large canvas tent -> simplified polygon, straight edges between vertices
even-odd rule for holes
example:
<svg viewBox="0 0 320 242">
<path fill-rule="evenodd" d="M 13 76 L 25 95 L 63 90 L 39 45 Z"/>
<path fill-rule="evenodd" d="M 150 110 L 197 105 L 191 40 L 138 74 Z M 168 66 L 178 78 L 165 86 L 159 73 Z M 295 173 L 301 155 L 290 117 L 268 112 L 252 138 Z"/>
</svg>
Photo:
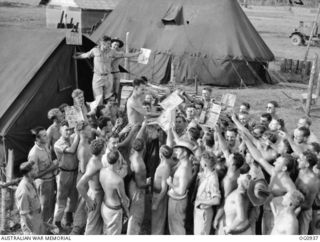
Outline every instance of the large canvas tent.
<svg viewBox="0 0 320 242">
<path fill-rule="evenodd" d="M 268 62 L 274 60 L 274 56 L 251 23 L 236 0 L 134 0 L 123 0 L 93 34 L 91 38 L 95 41 L 99 40 L 103 35 L 125 39 L 126 32 L 130 32 L 129 45 L 131 49 L 147 48 L 153 50 L 148 65 L 143 65 L 132 62 L 129 70 L 136 75 L 144 75 L 157 83 L 166 83 L 170 76 L 171 62 L 173 61 L 177 80 L 182 82 L 196 77 L 202 83 L 223 86 L 235 86 L 240 85 L 242 79 L 246 84 L 255 84 L 262 81 L 268 81 L 267 66 Z"/>
<path fill-rule="evenodd" d="M 79 88 L 85 90 L 86 97 L 88 100 L 92 99 L 91 81 L 92 77 L 92 71 L 88 62 L 79 62 L 77 66 L 77 76 L 75 62 L 72 57 L 74 53 L 74 46 L 66 45 L 64 31 L 50 30 L 28 30 L 0 28 L 0 54 L 1 58 L 0 71 L 0 79 L 1 83 L 0 94 L 2 100 L 0 103 L 0 133 L 6 149 L 13 149 L 15 160 L 15 172 L 17 172 L 18 165 L 27 158 L 27 154 L 33 144 L 33 140 L 30 131 L 34 127 L 39 126 L 48 127 L 50 123 L 47 117 L 48 110 L 52 108 L 57 107 L 63 103 L 72 104 L 71 92 L 76 86 L 76 75 L 78 79 Z M 92 41 L 83 36 L 83 46 L 77 47 L 79 51 L 88 51 L 95 45 Z"/>
</svg>

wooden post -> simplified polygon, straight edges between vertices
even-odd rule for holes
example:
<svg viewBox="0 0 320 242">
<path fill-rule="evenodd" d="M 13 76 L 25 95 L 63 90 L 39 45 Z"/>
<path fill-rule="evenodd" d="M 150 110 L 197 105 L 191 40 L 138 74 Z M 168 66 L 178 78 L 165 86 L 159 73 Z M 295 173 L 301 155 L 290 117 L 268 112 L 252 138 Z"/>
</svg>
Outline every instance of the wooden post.
<svg viewBox="0 0 320 242">
<path fill-rule="evenodd" d="M 199 76 L 195 75 L 195 94 L 198 95 L 198 77 Z"/>
<path fill-rule="evenodd" d="M 2 234 L 3 231 L 5 231 L 6 223 L 6 198 L 7 190 L 6 188 L 2 188 L 1 191 L 1 209 L 0 228 L 0 233 Z M 1 152 L 0 150 L 0 174 L 1 182 L 6 182 L 4 171 L 6 160 L 6 154 L 5 145 L 4 141 L 5 141 L 4 137 L 2 138 L 3 144 L 0 145 Z"/>
<path fill-rule="evenodd" d="M 320 12 L 320 5 L 319 3 L 318 10 L 318 11 L 314 21 L 312 29 L 310 35 L 308 43 L 307 48 L 304 59 L 305 62 L 307 60 L 310 47 L 311 42 L 313 37 L 313 34 L 317 25 L 318 20 Z"/>
<path fill-rule="evenodd" d="M 313 88 L 315 72 L 316 72 L 316 67 L 318 59 L 318 55 L 315 54 L 315 57 L 313 61 L 312 62 L 312 67 L 309 81 L 308 92 L 306 103 L 306 115 L 308 116 L 310 115 L 310 111 L 312 99 Z"/>
<path fill-rule="evenodd" d="M 14 160 L 14 153 L 12 149 L 9 149 L 8 152 L 8 156 L 6 168 L 6 182 L 11 182 L 13 178 Z M 10 189 L 6 192 L 9 192 L 10 197 L 9 202 L 9 206 L 7 206 L 7 208 L 9 211 L 13 211 L 14 199 L 14 191 L 11 189 Z"/>
<path fill-rule="evenodd" d="M 129 80 L 130 78 L 130 74 L 129 74 L 130 72 L 129 59 L 130 58 L 125 58 L 125 64 L 124 62 L 125 69 L 129 72 L 129 73 L 124 73 L 126 74 L 124 76 L 126 80 Z M 129 32 L 126 33 L 125 48 L 125 53 L 129 53 Z"/>
<path fill-rule="evenodd" d="M 76 88 L 79 88 L 78 75 L 77 60 L 76 58 L 72 58 L 74 59 L 75 71 L 75 82 Z M 76 54 L 76 46 L 74 46 L 74 52 L 73 50 L 75 56 Z"/>
<path fill-rule="evenodd" d="M 176 84 L 176 69 L 174 61 L 174 56 L 172 56 L 171 59 L 171 68 L 170 83 L 173 87 L 173 89 L 175 88 Z"/>
<path fill-rule="evenodd" d="M 320 70 L 318 70 L 318 72 L 317 85 L 315 94 L 316 96 L 316 100 L 317 100 L 320 94 Z"/>
</svg>

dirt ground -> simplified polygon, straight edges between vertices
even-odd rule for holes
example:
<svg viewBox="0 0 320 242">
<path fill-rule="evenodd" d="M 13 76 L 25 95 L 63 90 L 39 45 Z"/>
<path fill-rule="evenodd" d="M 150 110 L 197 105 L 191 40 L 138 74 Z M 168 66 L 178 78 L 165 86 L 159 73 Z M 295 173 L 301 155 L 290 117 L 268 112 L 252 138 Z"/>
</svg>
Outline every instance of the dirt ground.
<svg viewBox="0 0 320 242">
<path fill-rule="evenodd" d="M 315 9 L 295 7 L 290 11 L 288 7 L 250 6 L 245 12 L 264 40 L 273 52 L 277 61 L 270 64 L 270 70 L 277 71 L 280 69 L 278 61 L 284 58 L 299 59 L 303 59 L 305 54 L 306 46 L 293 46 L 290 42 L 289 36 L 292 30 L 297 27 L 300 21 L 308 22 L 313 20 L 316 13 Z M 266 105 L 269 100 L 276 100 L 280 105 L 279 116 L 285 119 L 287 130 L 292 130 L 295 126 L 299 117 L 304 116 L 304 112 L 302 110 L 300 101 L 295 101 L 289 98 L 299 99 L 302 93 L 306 92 L 306 89 L 300 88 L 289 88 L 278 85 L 263 85 L 244 89 L 230 88 L 214 88 L 214 95 L 218 98 L 224 93 L 229 92 L 237 95 L 237 109 L 241 102 L 245 101 L 251 104 L 253 114 L 257 116 L 265 109 Z M 0 27 L 21 28 L 45 28 L 45 8 L 36 6 L 39 0 L 16 0 L 8 1 L 0 0 Z M 313 120 L 312 131 L 320 138 L 320 124 L 319 119 L 320 115 L 320 111 L 312 113 Z M 320 54 L 320 48 L 316 47 L 311 47 L 309 55 L 309 59 L 313 58 L 315 53 Z M 193 90 L 190 86 L 188 89 Z"/>
</svg>

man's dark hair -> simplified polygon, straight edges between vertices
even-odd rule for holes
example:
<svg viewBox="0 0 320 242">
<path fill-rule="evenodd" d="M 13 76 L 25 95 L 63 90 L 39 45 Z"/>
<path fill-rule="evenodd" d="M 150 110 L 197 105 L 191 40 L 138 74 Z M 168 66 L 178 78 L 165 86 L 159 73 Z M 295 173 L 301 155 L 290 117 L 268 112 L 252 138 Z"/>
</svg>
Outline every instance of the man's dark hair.
<svg viewBox="0 0 320 242">
<path fill-rule="evenodd" d="M 137 87 L 141 85 L 146 85 L 146 84 L 145 80 L 144 80 L 140 78 L 137 78 L 133 80 L 133 87 Z"/>
<path fill-rule="evenodd" d="M 144 146 L 144 140 L 140 138 L 136 138 L 133 143 L 132 147 L 135 151 L 139 152 L 143 150 Z"/>
<path fill-rule="evenodd" d="M 101 129 L 107 126 L 108 122 L 111 122 L 111 119 L 108 117 L 101 116 L 98 120 L 98 127 Z"/>
<path fill-rule="evenodd" d="M 272 101 L 267 102 L 271 104 L 276 108 L 279 108 L 279 106 L 278 102 L 272 100 Z"/>
<path fill-rule="evenodd" d="M 151 107 L 151 103 L 147 101 L 143 101 L 142 106 L 147 106 Z"/>
<path fill-rule="evenodd" d="M 285 164 L 287 168 L 287 172 L 291 173 L 295 167 L 295 159 L 292 155 L 288 154 L 284 154 L 280 155 L 285 159 Z"/>
<path fill-rule="evenodd" d="M 105 34 L 102 38 L 102 41 L 107 42 L 107 41 L 111 41 L 112 40 L 111 37 L 110 37 L 106 35 Z"/>
<path fill-rule="evenodd" d="M 320 153 L 320 144 L 316 142 L 312 142 L 310 145 L 312 146 L 316 153 Z"/>
<path fill-rule="evenodd" d="M 148 83 L 148 80 L 146 76 L 142 76 L 140 78 L 144 81 L 146 82 L 144 83 Z"/>
<path fill-rule="evenodd" d="M 272 115 L 269 113 L 265 113 L 261 114 L 261 117 L 266 118 L 267 118 L 268 122 L 271 122 L 272 118 Z"/>
<path fill-rule="evenodd" d="M 209 147 L 213 147 L 215 143 L 214 136 L 212 133 L 206 133 L 204 136 L 204 141 L 205 145 Z"/>
<path fill-rule="evenodd" d="M 199 129 L 200 128 L 195 127 L 191 127 L 188 131 L 191 136 L 192 139 L 196 141 L 198 139 L 199 139 L 201 133 Z"/>
<path fill-rule="evenodd" d="M 114 164 L 118 161 L 119 157 L 120 156 L 118 151 L 110 151 L 112 152 L 108 153 L 107 157 L 108 163 L 112 165 Z"/>
<path fill-rule="evenodd" d="M 242 154 L 241 154 L 237 152 L 233 154 L 234 158 L 234 160 L 233 164 L 236 168 L 237 169 L 238 169 L 243 166 L 244 162 L 245 164 L 245 159 Z"/>
<path fill-rule="evenodd" d="M 64 103 L 62 104 L 58 107 L 61 112 L 64 113 L 65 113 L 65 107 L 70 106 L 68 104 Z"/>
<path fill-rule="evenodd" d="M 93 140 L 90 145 L 90 149 L 92 154 L 96 156 L 100 155 L 104 147 L 105 143 L 105 141 L 103 139 L 99 138 L 94 140 Z"/>
<path fill-rule="evenodd" d="M 178 115 L 177 114 L 176 119 L 181 118 L 184 123 L 186 122 L 186 120 L 184 116 L 182 115 Z"/>
<path fill-rule="evenodd" d="M 240 168 L 240 174 L 247 174 L 250 170 L 250 166 L 245 162 Z"/>
<path fill-rule="evenodd" d="M 249 103 L 245 102 L 241 103 L 241 106 L 245 106 L 248 110 L 250 110 L 250 106 L 251 107 Z"/>
<path fill-rule="evenodd" d="M 303 132 L 303 136 L 306 138 L 308 138 L 310 135 L 310 129 L 305 127 L 302 127 L 298 128 L 298 130 Z"/>
<path fill-rule="evenodd" d="M 69 125 L 67 121 L 65 120 L 64 120 L 60 123 L 60 127 L 66 126 L 69 127 Z"/>
<path fill-rule="evenodd" d="M 311 169 L 314 165 L 316 165 L 318 160 L 316 155 L 312 152 L 308 150 L 307 150 L 302 153 L 306 158 L 306 160 L 309 164 Z"/>
<path fill-rule="evenodd" d="M 103 105 L 98 105 L 96 109 L 96 113 L 95 111 L 96 115 L 96 117 L 99 119 L 102 115 L 101 111 L 106 107 Z"/>
<path fill-rule="evenodd" d="M 195 110 L 195 105 L 192 103 L 188 105 L 187 104 L 186 109 L 190 108 L 194 108 Z"/>
<path fill-rule="evenodd" d="M 272 143 L 274 144 L 276 143 L 278 139 L 277 134 L 269 130 L 268 130 L 264 132 L 263 135 L 264 136 Z"/>
<path fill-rule="evenodd" d="M 36 139 L 40 137 L 40 135 L 39 135 L 41 131 L 45 130 L 46 132 L 46 129 L 44 127 L 40 126 L 37 127 L 33 129 L 31 129 L 31 134 L 33 135 L 34 139 Z"/>
<path fill-rule="evenodd" d="M 194 104 L 196 105 L 200 105 L 202 110 L 204 106 L 204 104 L 201 100 L 197 100 L 197 102 L 196 100 Z"/>
<path fill-rule="evenodd" d="M 232 132 L 234 132 L 236 135 L 238 132 L 238 131 L 236 127 L 232 126 L 228 126 L 227 129 L 227 131 Z"/>
</svg>

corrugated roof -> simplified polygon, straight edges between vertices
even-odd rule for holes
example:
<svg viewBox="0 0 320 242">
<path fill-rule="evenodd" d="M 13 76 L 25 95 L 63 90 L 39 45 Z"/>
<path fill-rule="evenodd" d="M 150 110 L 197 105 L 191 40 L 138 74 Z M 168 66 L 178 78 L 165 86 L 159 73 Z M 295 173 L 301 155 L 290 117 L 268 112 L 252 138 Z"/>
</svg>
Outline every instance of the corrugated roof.
<svg viewBox="0 0 320 242">
<path fill-rule="evenodd" d="M 120 1 L 121 0 L 51 0 L 49 4 L 52 5 L 69 6 L 76 7 L 80 7 L 81 9 L 85 9 L 104 10 L 113 10 L 117 5 Z"/>
<path fill-rule="evenodd" d="M 1 86 L 0 91 L 0 95 L 2 99 L 0 103 L 0 117 L 7 111 L 10 106 L 38 71 L 48 58 L 61 42 L 65 36 L 65 32 L 51 29 L 32 30 L 5 28 L 0 28 L 0 51 L 1 55 L 0 62 L 0 80 Z"/>
</svg>

